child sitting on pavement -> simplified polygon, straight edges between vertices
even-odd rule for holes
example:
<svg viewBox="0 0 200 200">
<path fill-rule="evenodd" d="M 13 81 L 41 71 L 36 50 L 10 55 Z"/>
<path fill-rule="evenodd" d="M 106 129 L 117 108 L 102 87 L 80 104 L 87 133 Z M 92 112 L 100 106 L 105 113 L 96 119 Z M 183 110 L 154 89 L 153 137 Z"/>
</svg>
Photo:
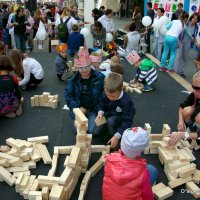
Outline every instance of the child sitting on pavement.
<svg viewBox="0 0 200 200">
<path fill-rule="evenodd" d="M 112 138 L 107 142 L 111 144 L 111 148 L 116 148 L 123 133 L 126 129 L 131 127 L 132 124 L 135 111 L 134 105 L 132 101 L 127 93 L 123 91 L 123 80 L 122 75 L 112 72 L 105 78 L 104 85 L 104 91 L 101 96 L 100 99 L 98 114 L 96 118 L 96 120 L 105 116 L 107 123 L 99 126 L 95 126 L 93 133 L 93 135 L 97 136 L 101 135 L 106 132 L 108 132 L 108 135 Z"/>
<path fill-rule="evenodd" d="M 104 200 L 132 200 L 136 199 L 149 200 L 153 200 L 154 196 L 152 190 L 152 186 L 155 182 L 157 178 L 157 170 L 154 166 L 147 164 L 145 159 L 141 157 L 142 151 L 148 146 L 149 142 L 149 132 L 140 127 L 133 127 L 135 128 L 130 128 L 124 131 L 121 141 L 121 149 L 119 152 L 110 154 L 105 156 L 106 164 L 104 170 L 104 174 L 103 185 L 102 189 L 103 195 L 102 195 Z"/>
<path fill-rule="evenodd" d="M 56 46 L 56 50 L 58 54 L 55 61 L 56 69 L 57 76 L 60 81 L 63 81 L 63 78 L 62 77 L 64 73 L 68 73 L 69 72 L 69 68 L 67 64 L 67 45 L 65 43 L 61 43 L 63 44 L 60 44 Z"/>
<path fill-rule="evenodd" d="M 156 68 L 156 66 L 152 61 L 148 59 L 144 59 L 142 60 L 136 51 L 132 51 L 131 53 L 126 56 L 126 58 L 130 64 L 137 68 L 136 74 L 134 80 L 130 81 L 130 84 L 139 85 L 138 83 L 140 83 L 144 84 L 144 88 L 143 91 L 147 92 L 153 90 L 152 83 L 156 81 L 158 76 Z"/>
</svg>

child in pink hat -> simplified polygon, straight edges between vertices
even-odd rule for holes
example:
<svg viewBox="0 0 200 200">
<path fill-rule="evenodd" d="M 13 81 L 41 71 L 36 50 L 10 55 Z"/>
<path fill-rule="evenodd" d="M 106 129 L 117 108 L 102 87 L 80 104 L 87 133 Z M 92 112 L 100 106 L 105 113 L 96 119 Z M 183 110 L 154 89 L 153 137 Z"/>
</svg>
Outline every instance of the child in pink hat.
<svg viewBox="0 0 200 200">
<path fill-rule="evenodd" d="M 133 51 L 127 55 L 126 58 L 128 62 L 132 65 L 137 68 L 136 75 L 135 74 L 135 79 L 130 81 L 131 84 L 135 84 L 140 83 L 144 84 L 144 88 L 143 91 L 149 91 L 153 90 L 152 83 L 156 81 L 158 76 L 156 68 L 156 66 L 152 61 L 148 59 L 144 59 L 142 60 L 136 51 Z"/>
</svg>

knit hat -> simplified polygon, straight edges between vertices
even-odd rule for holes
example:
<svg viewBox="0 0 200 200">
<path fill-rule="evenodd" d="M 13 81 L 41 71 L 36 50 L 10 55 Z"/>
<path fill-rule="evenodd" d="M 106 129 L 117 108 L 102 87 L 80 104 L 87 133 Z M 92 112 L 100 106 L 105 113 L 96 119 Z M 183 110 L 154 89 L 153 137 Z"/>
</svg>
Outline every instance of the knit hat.
<svg viewBox="0 0 200 200">
<path fill-rule="evenodd" d="M 148 146 L 149 142 L 149 132 L 140 127 L 135 127 L 133 128 L 132 128 L 125 130 L 122 136 L 121 143 L 121 149 L 125 156 L 129 158 L 134 158 L 141 154 L 141 153 L 144 149 L 144 148 Z"/>
<path fill-rule="evenodd" d="M 126 56 L 127 61 L 132 65 L 133 64 L 134 65 L 139 59 L 140 61 L 140 55 L 139 57 L 138 53 L 134 50 Z"/>
<path fill-rule="evenodd" d="M 80 49 L 78 53 L 77 58 L 74 58 L 74 64 L 76 68 L 77 66 L 77 68 L 89 66 L 91 63 L 91 61 L 88 50 L 86 47 L 80 47 Z"/>
<path fill-rule="evenodd" d="M 102 61 L 102 55 L 100 54 L 96 55 L 90 55 L 91 62 L 101 63 Z"/>
<path fill-rule="evenodd" d="M 68 48 L 66 44 L 64 43 L 60 44 L 56 46 L 56 51 L 59 53 L 63 51 L 67 51 L 67 47 Z"/>
</svg>

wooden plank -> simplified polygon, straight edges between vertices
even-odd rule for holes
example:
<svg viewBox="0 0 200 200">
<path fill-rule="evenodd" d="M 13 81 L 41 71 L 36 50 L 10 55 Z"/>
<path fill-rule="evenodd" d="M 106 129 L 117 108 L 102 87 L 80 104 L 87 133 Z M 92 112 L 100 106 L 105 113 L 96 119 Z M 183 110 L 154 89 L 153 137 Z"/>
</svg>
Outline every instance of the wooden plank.
<svg viewBox="0 0 200 200">
<path fill-rule="evenodd" d="M 48 187 L 43 187 L 42 190 L 42 200 L 49 200 L 49 191 Z"/>
<path fill-rule="evenodd" d="M 75 168 L 76 166 L 80 161 L 81 152 L 79 147 L 73 147 L 69 158 L 67 166 L 68 165 L 70 167 Z"/>
<path fill-rule="evenodd" d="M 192 176 L 187 176 L 189 177 L 175 179 L 175 180 L 168 182 L 168 185 L 171 187 L 169 188 L 174 188 L 184 184 L 187 182 L 191 181 L 192 180 Z"/>
<path fill-rule="evenodd" d="M 81 108 L 75 108 L 74 107 L 73 112 L 75 115 L 76 119 L 80 120 L 79 121 L 79 123 L 83 124 L 87 124 L 88 123 L 88 119 L 86 117 L 82 112 L 80 109 Z"/>
<path fill-rule="evenodd" d="M 156 199 L 161 200 L 167 199 L 168 198 L 172 196 L 173 196 L 173 191 L 170 187 L 166 187 L 162 189 L 154 194 Z"/>
<path fill-rule="evenodd" d="M 0 176 L 3 180 L 4 181 L 9 185 L 12 186 L 15 184 L 16 180 L 16 178 L 7 170 L 2 166 L 0 166 Z"/>
<path fill-rule="evenodd" d="M 52 162 L 51 156 L 50 155 L 47 149 L 46 145 L 40 144 L 36 144 L 36 148 L 37 147 L 42 158 L 44 162 L 44 164 L 51 164 Z"/>
<path fill-rule="evenodd" d="M 27 139 L 29 142 L 40 143 L 48 143 L 49 141 L 49 137 L 47 136 L 40 136 L 38 137 L 31 137 Z"/>
<path fill-rule="evenodd" d="M 193 163 L 190 164 L 176 169 L 175 170 L 179 175 L 179 177 L 183 177 L 181 178 L 189 176 L 195 173 L 196 169 L 196 165 Z"/>
<path fill-rule="evenodd" d="M 166 187 L 162 182 L 160 183 L 159 183 L 155 185 L 152 186 L 152 189 L 153 193 L 160 191 L 160 190 L 165 188 Z"/>
<path fill-rule="evenodd" d="M 93 178 L 96 174 L 97 173 L 98 173 L 103 166 L 103 163 L 101 158 L 88 170 L 91 171 L 92 176 Z"/>
<path fill-rule="evenodd" d="M 52 189 L 49 195 L 49 200 L 60 200 L 60 198 L 61 198 L 64 187 L 64 186 L 57 185 L 53 185 Z"/>
<path fill-rule="evenodd" d="M 71 168 L 67 166 L 66 166 L 59 179 L 59 184 L 64 185 L 68 182 L 70 182 L 68 181 L 72 178 L 73 168 Z"/>
<path fill-rule="evenodd" d="M 169 136 L 171 132 L 171 129 L 168 124 L 163 124 L 163 126 L 162 133 L 164 137 Z"/>
<path fill-rule="evenodd" d="M 193 182 L 191 181 L 186 183 L 186 187 L 191 193 L 195 198 L 200 198 L 200 188 Z"/>
</svg>

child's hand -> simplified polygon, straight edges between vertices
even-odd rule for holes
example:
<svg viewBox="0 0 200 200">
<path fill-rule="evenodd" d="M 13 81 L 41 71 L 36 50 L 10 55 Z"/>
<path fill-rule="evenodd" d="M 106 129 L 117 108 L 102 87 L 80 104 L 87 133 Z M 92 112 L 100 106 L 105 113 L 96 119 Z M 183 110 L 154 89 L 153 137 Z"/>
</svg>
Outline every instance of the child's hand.
<svg viewBox="0 0 200 200">
<path fill-rule="evenodd" d="M 115 135 L 106 143 L 109 144 L 110 142 L 110 148 L 114 148 L 117 147 L 119 140 Z"/>
<path fill-rule="evenodd" d="M 98 118 L 102 118 L 104 116 L 104 112 L 103 111 L 99 111 L 97 117 Z"/>
<path fill-rule="evenodd" d="M 87 113 L 87 109 L 86 109 L 82 107 L 80 107 L 80 109 L 84 115 L 85 114 Z"/>
<path fill-rule="evenodd" d="M 186 126 L 184 122 L 184 121 L 180 122 L 179 122 L 177 126 L 178 131 L 185 131 L 186 130 Z"/>
</svg>

